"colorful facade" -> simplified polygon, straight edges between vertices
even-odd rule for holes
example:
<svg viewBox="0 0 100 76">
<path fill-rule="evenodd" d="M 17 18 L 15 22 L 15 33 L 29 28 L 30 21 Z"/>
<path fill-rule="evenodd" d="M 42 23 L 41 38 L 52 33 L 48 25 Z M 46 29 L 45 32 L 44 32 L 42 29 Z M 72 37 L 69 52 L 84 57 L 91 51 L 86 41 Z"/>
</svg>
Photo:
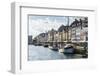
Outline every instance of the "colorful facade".
<svg viewBox="0 0 100 76">
<path fill-rule="evenodd" d="M 87 42 L 88 40 L 88 20 L 86 16 L 83 20 L 83 18 L 78 20 L 76 19 L 74 20 L 76 21 L 74 21 L 68 26 L 61 25 L 58 29 L 59 30 L 53 30 L 55 29 L 49 30 L 49 31 L 45 33 L 41 33 L 41 34 L 37 36 L 37 42 L 59 42 L 57 43 L 62 42 Z"/>
</svg>

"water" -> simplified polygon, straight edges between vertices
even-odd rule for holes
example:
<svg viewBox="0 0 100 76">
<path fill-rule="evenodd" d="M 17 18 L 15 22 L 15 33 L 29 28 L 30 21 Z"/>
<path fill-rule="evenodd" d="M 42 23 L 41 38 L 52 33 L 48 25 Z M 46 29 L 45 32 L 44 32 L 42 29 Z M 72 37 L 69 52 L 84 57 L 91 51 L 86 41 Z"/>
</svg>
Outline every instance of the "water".
<svg viewBox="0 0 100 76">
<path fill-rule="evenodd" d="M 29 45 L 28 58 L 29 61 L 36 60 L 50 60 L 63 59 L 68 59 L 81 58 L 81 55 L 75 54 L 69 54 L 65 55 L 62 53 L 57 52 L 59 51 L 54 51 L 48 48 L 41 46 L 39 46 Z"/>
</svg>

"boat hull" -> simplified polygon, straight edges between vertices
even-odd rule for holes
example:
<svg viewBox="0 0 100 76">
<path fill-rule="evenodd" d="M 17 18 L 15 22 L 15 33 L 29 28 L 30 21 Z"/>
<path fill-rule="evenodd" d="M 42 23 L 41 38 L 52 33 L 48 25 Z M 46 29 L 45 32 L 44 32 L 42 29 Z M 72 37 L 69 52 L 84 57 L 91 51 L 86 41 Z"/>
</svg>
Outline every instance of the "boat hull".
<svg viewBox="0 0 100 76">
<path fill-rule="evenodd" d="M 74 54 L 75 50 L 75 49 L 71 47 L 72 48 L 64 48 L 64 52 L 62 53 L 70 54 Z"/>
<path fill-rule="evenodd" d="M 44 45 L 44 47 L 48 47 L 48 45 Z"/>
<path fill-rule="evenodd" d="M 58 48 L 53 48 L 55 47 L 51 48 L 51 50 L 56 51 L 58 51 Z"/>
</svg>

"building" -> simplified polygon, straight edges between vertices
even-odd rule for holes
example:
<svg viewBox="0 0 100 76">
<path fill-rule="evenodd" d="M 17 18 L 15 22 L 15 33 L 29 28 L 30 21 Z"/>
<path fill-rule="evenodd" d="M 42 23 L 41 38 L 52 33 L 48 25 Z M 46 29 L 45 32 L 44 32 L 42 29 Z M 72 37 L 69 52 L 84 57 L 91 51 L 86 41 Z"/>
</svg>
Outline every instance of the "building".
<svg viewBox="0 0 100 76">
<path fill-rule="evenodd" d="M 56 44 L 58 46 L 63 46 L 67 45 L 65 44 L 69 42 L 71 43 L 72 41 L 72 43 L 87 42 L 88 40 L 88 20 L 86 16 L 85 18 L 79 19 L 80 20 L 76 19 L 72 22 L 70 26 L 66 26 L 62 25 L 57 29 L 59 30 L 56 30 L 52 29 L 45 33 L 41 33 L 32 40 L 36 39 L 35 40 L 35 43 L 36 41 L 38 45 L 39 44 L 45 43 L 46 45 L 46 43 L 50 45 L 52 45 Z"/>
<path fill-rule="evenodd" d="M 70 25 L 71 29 L 71 42 L 86 42 L 88 39 L 88 35 L 87 37 L 88 33 L 88 22 L 87 18 L 83 18 L 85 19 L 81 19 L 79 20 L 75 19 L 74 23 L 73 21 L 72 24 Z"/>
<path fill-rule="evenodd" d="M 35 38 L 37 41 L 37 43 L 42 43 L 47 42 L 48 38 L 48 33 L 41 33 L 36 37 Z"/>
<path fill-rule="evenodd" d="M 58 40 L 55 39 L 57 39 L 56 35 L 57 37 L 57 31 L 53 29 L 49 31 L 48 32 L 48 42 L 53 42 Z"/>
<path fill-rule="evenodd" d="M 71 38 L 72 34 L 71 27 L 69 25 L 68 30 L 68 42 L 71 42 L 71 40 L 72 36 Z"/>
<path fill-rule="evenodd" d="M 59 42 L 68 42 L 68 37 L 69 33 L 68 35 L 69 26 L 65 26 L 63 25 L 61 26 L 60 26 L 58 30 L 59 36 Z"/>
</svg>

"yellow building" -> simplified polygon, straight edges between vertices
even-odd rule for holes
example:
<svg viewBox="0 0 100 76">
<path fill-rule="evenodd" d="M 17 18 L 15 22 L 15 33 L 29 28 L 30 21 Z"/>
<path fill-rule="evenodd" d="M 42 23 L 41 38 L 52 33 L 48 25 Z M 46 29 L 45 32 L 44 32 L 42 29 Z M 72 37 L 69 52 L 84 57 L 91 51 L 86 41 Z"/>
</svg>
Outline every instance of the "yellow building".
<svg viewBox="0 0 100 76">
<path fill-rule="evenodd" d="M 62 42 L 68 42 L 68 34 L 69 36 L 68 32 L 68 28 L 70 27 L 66 26 L 62 25 L 63 26 L 60 26 L 58 30 L 59 34 L 59 41 Z"/>
</svg>

